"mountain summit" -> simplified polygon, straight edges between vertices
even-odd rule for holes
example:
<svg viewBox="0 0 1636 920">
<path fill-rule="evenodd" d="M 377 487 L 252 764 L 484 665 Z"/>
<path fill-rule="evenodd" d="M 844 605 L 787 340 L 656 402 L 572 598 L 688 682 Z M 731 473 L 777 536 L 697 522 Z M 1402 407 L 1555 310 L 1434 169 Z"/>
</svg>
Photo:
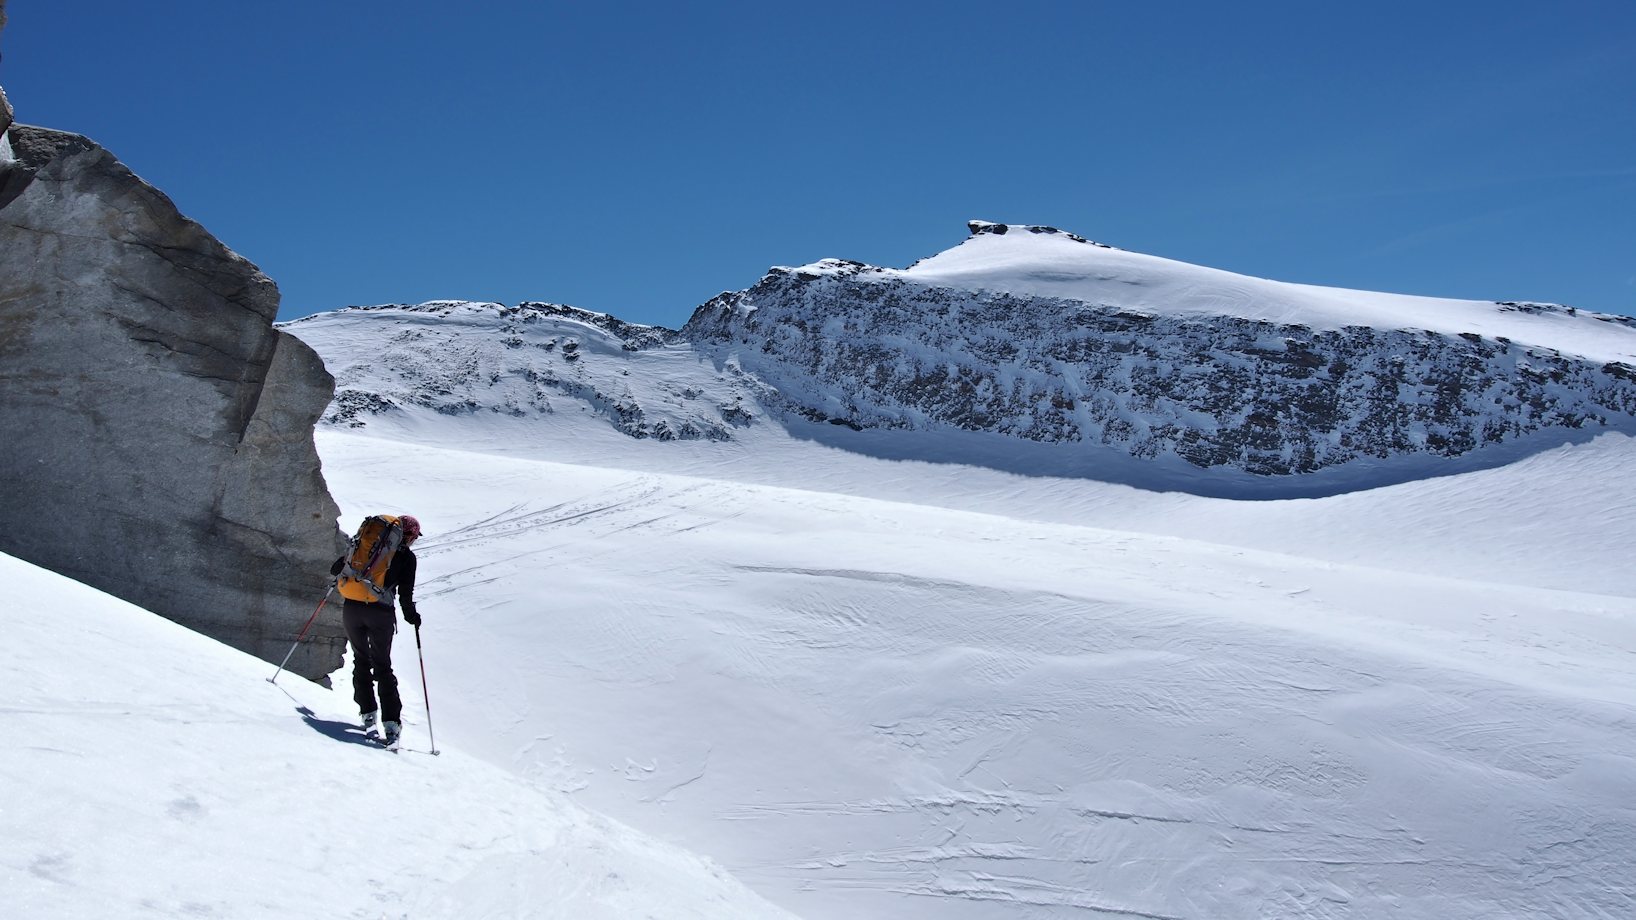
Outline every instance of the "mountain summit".
<svg viewBox="0 0 1636 920">
<path fill-rule="evenodd" d="M 1556 305 L 1472 301 L 1370 292 L 1273 281 L 1119 249 L 1050 227 L 970 221 L 971 236 L 961 244 L 904 269 L 866 272 L 868 277 L 902 280 L 954 290 L 1000 292 L 1127 309 L 1157 316 L 1225 317 L 1328 330 L 1362 326 L 1386 330 L 1423 330 L 1451 334 L 1469 333 L 1547 347 L 1601 361 L 1628 361 L 1636 356 L 1636 334 L 1609 336 L 1609 323 L 1636 331 L 1636 319 L 1590 313 Z M 821 273 L 821 263 L 796 271 Z"/>
</svg>

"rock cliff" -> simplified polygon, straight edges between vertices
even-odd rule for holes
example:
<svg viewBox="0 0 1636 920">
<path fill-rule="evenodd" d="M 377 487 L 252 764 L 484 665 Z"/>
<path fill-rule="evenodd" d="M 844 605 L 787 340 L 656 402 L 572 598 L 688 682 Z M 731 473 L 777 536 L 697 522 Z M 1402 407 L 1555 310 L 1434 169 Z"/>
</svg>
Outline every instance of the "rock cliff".
<svg viewBox="0 0 1636 920">
<path fill-rule="evenodd" d="M 0 473 L 7 495 L 0 507 L 0 549 L 131 601 L 271 661 L 280 660 L 321 595 L 342 539 L 312 439 L 313 425 L 332 396 L 333 381 L 312 349 L 273 328 L 278 290 L 254 265 L 232 252 L 102 148 L 82 136 L 12 124 L 0 164 Z M 296 672 L 319 678 L 339 665 L 343 641 L 337 618 L 325 617 L 291 664 Z"/>
</svg>

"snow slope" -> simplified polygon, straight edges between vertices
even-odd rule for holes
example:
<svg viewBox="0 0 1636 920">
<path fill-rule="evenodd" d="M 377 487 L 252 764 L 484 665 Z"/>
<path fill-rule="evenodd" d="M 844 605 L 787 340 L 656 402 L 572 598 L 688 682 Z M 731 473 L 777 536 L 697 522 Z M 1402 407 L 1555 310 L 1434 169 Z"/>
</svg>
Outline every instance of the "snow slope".
<svg viewBox="0 0 1636 920">
<path fill-rule="evenodd" d="M 1168 316 L 1229 316 L 1280 324 L 1299 324 L 1322 330 L 1338 330 L 1349 326 L 1475 334 L 1549 348 L 1603 362 L 1636 362 L 1636 325 L 1627 318 L 1538 304 L 1509 304 L 1373 292 L 1272 281 L 1105 246 L 1051 228 L 972 221 L 973 235 L 961 244 L 902 270 L 883 269 L 859 276 L 871 280 L 905 279 L 930 286 L 1006 292 L 1106 304 Z M 844 263 L 827 260 L 796 271 L 831 272 Z"/>
<path fill-rule="evenodd" d="M 878 460 L 757 429 L 758 444 L 631 442 L 584 415 L 544 421 L 555 438 L 510 438 L 540 420 L 443 416 L 404 412 L 406 441 L 321 431 L 326 472 L 347 516 L 394 508 L 419 514 L 428 645 L 438 650 L 440 739 L 717 861 L 769 899 L 807 918 L 956 920 L 1112 916 L 1187 918 L 1618 918 L 1636 913 L 1636 734 L 1636 593 L 1617 560 L 1635 535 L 1629 489 L 1636 442 L 1615 434 L 1494 470 L 1323 499 L 1241 503 L 1089 482 Z M 1598 505 L 1615 510 L 1592 521 L 1506 518 L 1556 507 L 1571 515 Z M 451 449 L 459 437 L 509 454 Z"/>
<path fill-rule="evenodd" d="M 0 916 L 31 920 L 103 917 L 562 918 L 566 920 L 786 917 L 705 860 L 661 844 L 540 790 L 457 749 L 430 757 L 412 645 L 401 651 L 411 749 L 395 756 L 361 740 L 349 698 L 286 674 L 270 685 L 273 667 L 123 602 L 7 556 L 0 556 L 7 601 L 0 605 L 0 682 L 6 689 L 0 708 L 0 841 Z"/>
</svg>

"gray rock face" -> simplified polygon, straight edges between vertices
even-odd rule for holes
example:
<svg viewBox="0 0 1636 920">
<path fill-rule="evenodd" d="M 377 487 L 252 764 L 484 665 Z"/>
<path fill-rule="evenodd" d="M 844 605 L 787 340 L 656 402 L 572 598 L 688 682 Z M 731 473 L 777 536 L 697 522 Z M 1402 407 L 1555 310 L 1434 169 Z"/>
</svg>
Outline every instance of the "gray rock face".
<svg viewBox="0 0 1636 920">
<path fill-rule="evenodd" d="M 722 295 L 697 310 L 682 333 L 698 346 L 728 353 L 775 388 L 789 411 L 857 429 L 945 427 L 1002 434 L 1034 442 L 1107 445 L 1141 459 L 1175 456 L 1194 467 L 1233 469 L 1268 478 L 1304 474 L 1357 461 L 1423 455 L 1455 457 L 1548 429 L 1636 428 L 1636 369 L 1623 364 L 1602 364 L 1502 339 L 1356 326 L 1330 331 L 1233 317 L 1154 316 L 1081 302 L 995 292 L 947 289 L 877 277 L 881 270 L 854 263 L 830 262 L 824 275 L 776 268 L 750 290 Z M 1575 314 L 1569 307 L 1507 303 L 1505 309 Z M 1595 316 L 1611 326 L 1636 323 L 1625 317 Z M 1000 233 L 999 225 L 978 225 L 973 233 Z"/>
<path fill-rule="evenodd" d="M 16 125 L 7 134 L 16 159 L 0 164 L 0 475 L 7 497 L 0 505 L 0 550 L 114 594 L 268 660 L 278 662 L 317 604 L 342 541 L 312 438 L 313 425 L 332 396 L 333 381 L 312 349 L 272 327 L 279 295 L 271 279 L 178 212 L 167 197 L 135 176 L 104 149 L 77 135 Z M 337 616 L 323 617 L 290 666 L 315 679 L 339 667 L 343 640 Z"/>
</svg>

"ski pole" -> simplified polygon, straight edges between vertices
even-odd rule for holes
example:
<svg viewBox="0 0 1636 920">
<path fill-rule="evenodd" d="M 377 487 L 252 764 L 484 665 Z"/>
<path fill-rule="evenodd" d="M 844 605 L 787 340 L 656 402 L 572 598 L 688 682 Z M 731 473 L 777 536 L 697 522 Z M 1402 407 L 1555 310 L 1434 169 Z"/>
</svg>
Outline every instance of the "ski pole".
<svg viewBox="0 0 1636 920">
<path fill-rule="evenodd" d="M 428 734 L 432 755 L 439 755 L 440 753 L 435 744 L 435 733 L 433 729 L 429 698 L 429 693 L 427 689 L 424 659 L 421 649 L 420 630 L 419 624 L 415 624 L 415 631 L 417 650 L 417 655 L 419 659 L 423 688 L 423 695 L 425 699 L 428 719 Z"/>
<path fill-rule="evenodd" d="M 267 679 L 269 683 L 276 683 L 276 678 L 281 674 L 294 652 L 329 599 L 335 588 L 335 582 L 332 581 L 326 593 L 311 616 L 298 635 L 290 650 L 286 655 L 273 676 Z"/>
</svg>

